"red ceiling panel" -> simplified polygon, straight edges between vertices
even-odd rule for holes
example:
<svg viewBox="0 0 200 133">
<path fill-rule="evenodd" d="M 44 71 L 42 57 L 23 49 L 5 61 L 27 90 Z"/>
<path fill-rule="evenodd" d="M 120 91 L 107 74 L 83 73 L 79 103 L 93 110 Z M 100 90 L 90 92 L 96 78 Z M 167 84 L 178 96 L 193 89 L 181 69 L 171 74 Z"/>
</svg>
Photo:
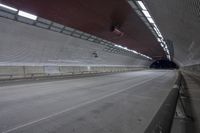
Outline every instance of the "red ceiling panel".
<svg viewBox="0 0 200 133">
<path fill-rule="evenodd" d="M 164 52 L 154 36 L 153 36 L 151 32 L 143 22 L 129 5 L 127 0 L 56 0 L 58 1 L 50 0 L 0 0 L 5 4 L 12 6 L 21 10 L 29 12 L 41 17 L 60 23 L 67 26 L 72 27 L 108 40 L 135 50 L 142 53 L 154 58 L 159 57 L 165 57 Z M 125 35 L 121 36 L 111 32 L 111 27 L 115 24 L 118 28 Z"/>
</svg>

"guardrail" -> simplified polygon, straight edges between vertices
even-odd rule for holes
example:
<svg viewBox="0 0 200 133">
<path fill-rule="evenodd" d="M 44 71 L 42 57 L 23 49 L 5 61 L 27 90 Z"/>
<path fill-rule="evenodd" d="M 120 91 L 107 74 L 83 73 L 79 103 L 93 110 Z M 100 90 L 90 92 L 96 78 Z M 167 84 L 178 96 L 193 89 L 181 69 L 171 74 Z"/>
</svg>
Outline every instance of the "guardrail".
<svg viewBox="0 0 200 133">
<path fill-rule="evenodd" d="M 145 131 L 145 133 L 170 133 L 172 124 L 174 117 L 178 100 L 181 90 L 183 87 L 183 83 L 182 85 L 183 78 L 181 73 L 179 71 L 177 79 L 173 88 L 170 92 L 166 99 L 153 119 L 150 124 Z"/>
</svg>

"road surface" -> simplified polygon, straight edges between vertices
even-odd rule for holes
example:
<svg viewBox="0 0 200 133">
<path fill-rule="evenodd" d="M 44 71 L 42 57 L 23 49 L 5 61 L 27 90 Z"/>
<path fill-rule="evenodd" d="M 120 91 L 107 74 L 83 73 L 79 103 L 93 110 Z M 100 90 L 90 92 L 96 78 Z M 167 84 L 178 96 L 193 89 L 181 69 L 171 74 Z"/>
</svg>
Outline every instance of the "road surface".
<svg viewBox="0 0 200 133">
<path fill-rule="evenodd" d="M 28 84 L 6 85 L 0 86 L 0 132 L 5 133 L 143 133 L 150 122 L 167 96 L 173 85 L 176 78 L 176 71 L 158 70 L 148 70 L 146 71 L 142 71 L 122 73 L 113 74 L 101 76 L 61 80 L 29 83 Z"/>
</svg>

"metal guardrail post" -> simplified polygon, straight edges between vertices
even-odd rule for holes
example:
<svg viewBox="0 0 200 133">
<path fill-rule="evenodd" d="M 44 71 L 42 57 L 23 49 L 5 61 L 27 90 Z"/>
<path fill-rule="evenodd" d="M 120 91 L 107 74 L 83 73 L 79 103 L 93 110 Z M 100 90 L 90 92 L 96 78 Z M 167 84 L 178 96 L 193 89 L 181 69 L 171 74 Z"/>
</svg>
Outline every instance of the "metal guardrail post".
<svg viewBox="0 0 200 133">
<path fill-rule="evenodd" d="M 182 78 L 182 76 L 180 72 L 179 71 L 178 77 L 173 88 L 170 92 L 166 99 L 153 119 L 150 124 L 145 131 L 145 133 L 170 133 L 171 127 L 173 121 L 176 108 L 178 100 L 179 94 Z"/>
</svg>

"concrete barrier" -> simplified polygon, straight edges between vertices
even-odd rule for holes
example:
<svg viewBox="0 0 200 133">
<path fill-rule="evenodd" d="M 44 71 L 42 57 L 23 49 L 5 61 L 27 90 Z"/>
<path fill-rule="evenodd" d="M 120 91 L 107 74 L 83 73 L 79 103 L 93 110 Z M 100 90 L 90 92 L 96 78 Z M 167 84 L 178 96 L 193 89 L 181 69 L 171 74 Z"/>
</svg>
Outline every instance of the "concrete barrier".
<svg viewBox="0 0 200 133">
<path fill-rule="evenodd" d="M 54 76 L 73 75 L 80 74 L 97 73 L 104 73 L 119 72 L 134 71 L 146 69 L 141 67 L 141 68 L 122 66 L 0 66 L 0 80 L 4 80 L 20 78 L 33 78 L 45 76 Z"/>
<path fill-rule="evenodd" d="M 25 77 L 30 77 L 41 76 L 45 76 L 44 69 L 44 67 L 40 66 L 24 66 L 24 71 Z"/>
<path fill-rule="evenodd" d="M 72 74 L 73 72 L 73 67 L 71 66 L 60 66 L 60 70 L 61 74 L 68 75 L 68 74 Z"/>
<path fill-rule="evenodd" d="M 59 66 L 44 66 L 44 71 L 45 75 L 52 76 L 56 76 L 61 75 Z"/>
<path fill-rule="evenodd" d="M 185 66 L 181 68 L 182 71 L 186 71 L 200 75 L 200 64 L 195 64 L 197 65 Z"/>
<path fill-rule="evenodd" d="M 16 66 L 0 66 L 0 79 L 9 79 L 16 78 L 20 78 L 24 77 L 24 73 L 25 75 L 24 71 L 24 67 Z"/>
</svg>

